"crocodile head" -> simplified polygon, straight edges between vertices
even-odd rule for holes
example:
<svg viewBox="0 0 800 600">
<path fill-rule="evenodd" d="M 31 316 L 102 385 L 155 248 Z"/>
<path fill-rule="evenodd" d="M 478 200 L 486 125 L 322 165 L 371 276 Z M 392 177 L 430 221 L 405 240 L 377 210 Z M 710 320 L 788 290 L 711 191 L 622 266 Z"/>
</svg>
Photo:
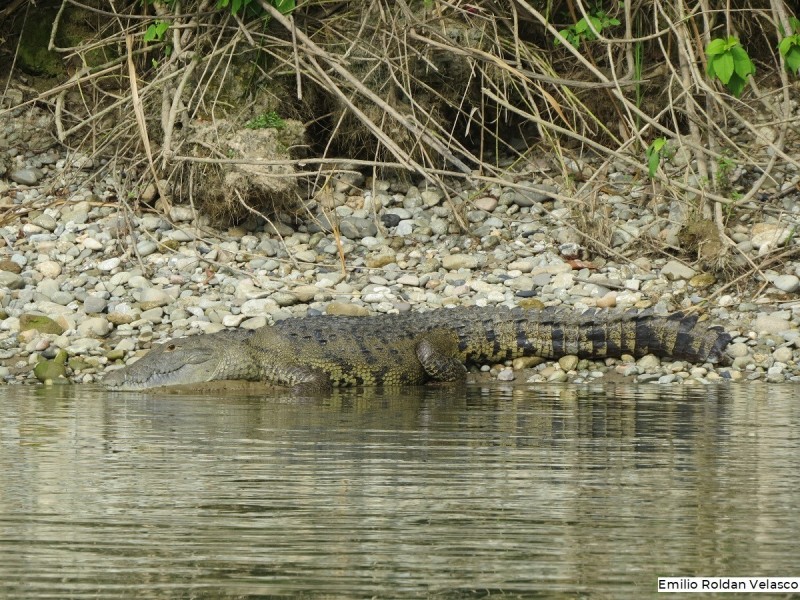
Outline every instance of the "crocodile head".
<svg viewBox="0 0 800 600">
<path fill-rule="evenodd" d="M 229 364 L 233 358 L 230 353 L 230 348 L 240 341 L 243 336 L 234 332 L 222 332 L 217 334 L 200 335 L 171 340 L 159 345 L 154 346 L 152 350 L 136 362 L 120 369 L 109 372 L 102 381 L 103 385 L 113 390 L 126 391 L 142 390 L 157 387 L 201 383 L 219 379 L 225 379 Z"/>
</svg>

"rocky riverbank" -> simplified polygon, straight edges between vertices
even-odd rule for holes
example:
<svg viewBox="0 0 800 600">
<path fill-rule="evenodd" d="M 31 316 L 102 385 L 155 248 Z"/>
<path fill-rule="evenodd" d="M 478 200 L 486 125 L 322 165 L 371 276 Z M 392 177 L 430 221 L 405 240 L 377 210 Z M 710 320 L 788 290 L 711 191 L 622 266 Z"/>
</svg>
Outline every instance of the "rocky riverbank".
<svg viewBox="0 0 800 600">
<path fill-rule="evenodd" d="M 451 305 L 567 305 L 576 307 L 652 307 L 661 312 L 695 307 L 734 334 L 730 365 L 716 367 L 655 359 L 588 361 L 568 356 L 556 362 L 517 361 L 512 365 L 484 365 L 483 376 L 502 380 L 581 382 L 612 376 L 640 382 L 800 381 L 800 308 L 794 300 L 800 287 L 800 261 L 786 259 L 739 284 L 726 287 L 714 275 L 653 249 L 648 240 L 666 240 L 665 245 L 681 245 L 669 222 L 671 206 L 648 199 L 645 182 L 638 186 L 623 168 L 612 174 L 597 200 L 606 208 L 603 225 L 609 229 L 609 253 L 590 252 L 575 228 L 575 206 L 555 197 L 564 184 L 558 172 L 539 167 L 522 176 L 540 190 L 536 193 L 502 185 L 466 189 L 450 200 L 421 182 L 379 181 L 348 172 L 335 181 L 327 194 L 310 203 L 304 219 L 283 218 L 272 224 L 251 223 L 222 231 L 211 227 L 188 206 L 174 206 L 165 213 L 128 211 L 116 196 L 113 177 L 90 177 L 101 164 L 51 148 L 14 151 L 19 121 L 38 119 L 34 109 L 6 125 L 0 139 L 6 151 L 0 171 L 0 378 L 3 382 L 69 381 L 89 383 L 163 339 L 231 327 L 256 328 L 281 319 L 312 314 L 356 314 L 435 309 Z M 787 168 L 773 187 L 774 211 L 759 207 L 728 230 L 737 247 L 731 262 L 760 264 L 765 256 L 796 246 L 800 173 Z"/>
</svg>

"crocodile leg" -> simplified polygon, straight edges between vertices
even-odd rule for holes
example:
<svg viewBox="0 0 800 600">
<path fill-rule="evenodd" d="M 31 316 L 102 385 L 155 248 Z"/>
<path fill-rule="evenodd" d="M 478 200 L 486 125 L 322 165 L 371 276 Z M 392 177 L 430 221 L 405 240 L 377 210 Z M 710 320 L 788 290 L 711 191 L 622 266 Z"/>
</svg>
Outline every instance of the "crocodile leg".
<svg viewBox="0 0 800 600">
<path fill-rule="evenodd" d="M 274 373 L 266 378 L 271 382 L 280 385 L 290 386 L 293 392 L 300 395 L 317 395 L 321 393 L 326 393 L 331 391 L 333 386 L 330 375 L 322 369 L 302 366 L 295 366 L 291 367 L 285 367 L 278 373 Z"/>
<path fill-rule="evenodd" d="M 465 381 L 467 370 L 465 366 L 454 354 L 453 348 L 456 344 L 448 335 L 437 335 L 435 331 L 424 337 L 416 346 L 416 355 L 427 375 L 434 381 L 446 382 Z"/>
</svg>

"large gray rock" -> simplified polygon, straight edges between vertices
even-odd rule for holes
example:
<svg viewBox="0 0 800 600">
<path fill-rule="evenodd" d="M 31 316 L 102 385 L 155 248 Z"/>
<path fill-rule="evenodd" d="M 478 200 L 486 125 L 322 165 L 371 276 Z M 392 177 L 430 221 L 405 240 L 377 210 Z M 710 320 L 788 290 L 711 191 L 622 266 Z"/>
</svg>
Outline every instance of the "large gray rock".
<svg viewBox="0 0 800 600">
<path fill-rule="evenodd" d="M 696 274 L 695 270 L 676 260 L 670 260 L 661 268 L 661 275 L 670 281 L 674 281 L 680 279 L 691 279 Z"/>
</svg>

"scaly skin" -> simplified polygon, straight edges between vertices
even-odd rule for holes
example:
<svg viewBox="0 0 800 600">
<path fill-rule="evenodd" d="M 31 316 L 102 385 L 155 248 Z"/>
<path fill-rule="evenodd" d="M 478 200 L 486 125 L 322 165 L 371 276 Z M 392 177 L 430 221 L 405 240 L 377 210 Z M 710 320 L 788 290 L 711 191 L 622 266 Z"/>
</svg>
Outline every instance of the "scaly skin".
<svg viewBox="0 0 800 600">
<path fill-rule="evenodd" d="M 463 381 L 467 364 L 495 363 L 523 356 L 557 358 L 566 355 L 593 358 L 654 355 L 693 362 L 720 362 L 731 337 L 720 328 L 698 323 L 697 316 L 680 313 L 657 317 L 650 311 L 611 311 L 589 310 L 581 314 L 561 307 L 541 310 L 508 309 L 503 307 L 463 307 L 426 312 L 362 317 L 322 316 L 288 319 L 255 331 L 228 331 L 173 340 L 157 346 L 136 363 L 109 373 L 102 382 L 109 388 L 119 390 L 138 390 L 161 386 L 200 383 L 215 380 L 245 380 L 269 382 L 289 386 L 302 393 L 322 392 L 336 386 L 416 385 L 431 381 Z"/>
</svg>

